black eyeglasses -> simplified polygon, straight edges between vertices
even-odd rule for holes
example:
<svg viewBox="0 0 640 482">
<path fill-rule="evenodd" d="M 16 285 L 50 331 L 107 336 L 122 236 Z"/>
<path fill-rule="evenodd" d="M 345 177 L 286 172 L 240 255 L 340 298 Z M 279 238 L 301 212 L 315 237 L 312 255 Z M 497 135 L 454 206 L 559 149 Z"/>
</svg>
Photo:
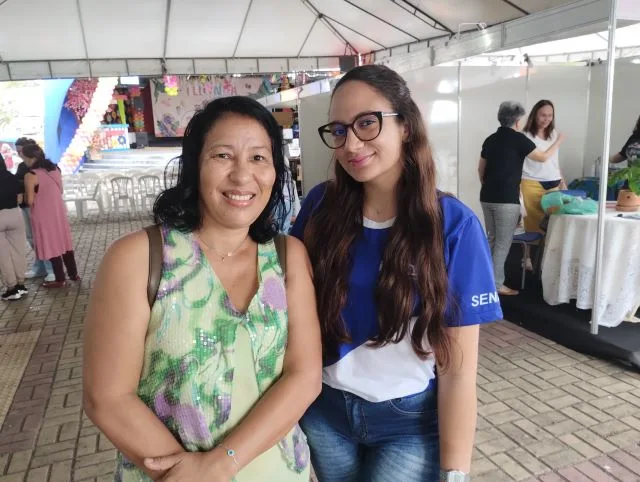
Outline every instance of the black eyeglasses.
<svg viewBox="0 0 640 482">
<path fill-rule="evenodd" d="M 354 135 L 361 141 L 371 141 L 378 137 L 382 129 L 382 122 L 384 117 L 401 116 L 397 113 L 387 113 L 378 111 L 361 114 L 352 123 L 348 124 L 337 122 L 333 122 L 322 126 L 317 129 L 325 145 L 332 149 L 337 149 L 343 147 L 346 143 L 349 127 L 353 131 Z"/>
</svg>

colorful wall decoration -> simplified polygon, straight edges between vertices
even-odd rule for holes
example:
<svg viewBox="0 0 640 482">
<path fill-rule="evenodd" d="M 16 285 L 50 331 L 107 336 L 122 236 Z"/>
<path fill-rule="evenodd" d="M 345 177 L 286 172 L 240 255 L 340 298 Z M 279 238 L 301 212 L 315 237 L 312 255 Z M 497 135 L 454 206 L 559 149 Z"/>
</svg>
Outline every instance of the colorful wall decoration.
<svg viewBox="0 0 640 482">
<path fill-rule="evenodd" d="M 107 151 L 126 150 L 130 148 L 128 137 L 129 132 L 127 124 L 111 124 L 107 125 L 102 125 L 97 129 L 92 142 L 92 147 L 104 152 Z"/>
<path fill-rule="evenodd" d="M 177 95 L 168 95 L 165 90 L 163 78 L 152 79 L 151 86 L 155 137 L 182 137 L 188 123 L 197 110 L 201 109 L 210 101 L 216 98 L 235 95 L 252 96 L 256 95 L 263 86 L 264 79 L 260 77 L 243 78 L 237 77 L 184 76 L 179 76 L 177 80 Z M 171 83 L 171 93 L 175 93 L 175 84 Z"/>
<path fill-rule="evenodd" d="M 86 89 L 87 95 L 73 96 L 74 102 L 69 102 L 69 95 L 64 105 L 77 115 L 81 114 L 81 119 L 77 129 L 60 160 L 59 165 L 63 173 L 69 174 L 77 172 L 82 164 L 86 152 L 91 143 L 95 133 L 99 127 L 106 111 L 112 101 L 114 90 L 118 83 L 118 77 L 105 77 L 97 80 L 94 90 L 89 94 L 90 89 Z M 87 104 L 87 97 L 91 101 Z M 73 107 L 78 99 L 77 106 Z"/>
</svg>

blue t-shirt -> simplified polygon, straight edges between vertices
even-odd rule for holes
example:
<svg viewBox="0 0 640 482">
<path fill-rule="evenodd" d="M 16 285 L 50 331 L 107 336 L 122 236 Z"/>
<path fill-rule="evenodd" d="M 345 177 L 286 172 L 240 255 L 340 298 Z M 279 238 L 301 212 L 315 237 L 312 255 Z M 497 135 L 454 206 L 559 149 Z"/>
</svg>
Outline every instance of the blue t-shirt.
<svg viewBox="0 0 640 482">
<path fill-rule="evenodd" d="M 436 376 L 434 356 L 426 360 L 420 359 L 413 350 L 409 335 L 402 341 L 375 348 L 366 343 L 378 333 L 378 317 L 375 294 L 383 254 L 394 219 L 380 223 L 364 218 L 363 233 L 356 241 L 353 248 L 353 265 L 348 285 L 347 301 L 342 311 L 342 316 L 352 339 L 351 343 L 340 345 L 338 358 L 324 361 L 323 381 L 333 388 L 348 391 L 372 402 L 378 402 L 419 393 L 429 387 Z M 449 310 L 448 322 L 450 326 L 474 325 L 502 319 L 502 313 L 493 275 L 492 261 L 485 233 L 476 216 L 469 208 L 453 197 L 443 195 L 440 199 L 444 223 L 444 255 L 447 268 L 450 297 L 457 308 Z M 324 183 L 313 188 L 307 196 L 291 232 L 293 236 L 303 240 L 304 229 L 314 210 L 321 204 L 325 191 Z"/>
</svg>

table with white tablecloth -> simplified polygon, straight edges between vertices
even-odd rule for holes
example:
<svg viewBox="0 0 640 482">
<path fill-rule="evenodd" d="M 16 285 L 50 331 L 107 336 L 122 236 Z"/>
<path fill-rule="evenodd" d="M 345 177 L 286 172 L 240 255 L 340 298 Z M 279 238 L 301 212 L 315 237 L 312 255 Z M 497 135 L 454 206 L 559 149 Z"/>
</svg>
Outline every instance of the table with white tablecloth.
<svg viewBox="0 0 640 482">
<path fill-rule="evenodd" d="M 566 304 L 572 299 L 576 300 L 576 306 L 581 309 L 592 309 L 594 296 L 597 223 L 597 215 L 553 215 L 550 220 L 545 245 L 542 269 L 543 299 L 550 305 Z M 605 224 L 602 277 L 598 319 L 600 325 L 612 327 L 619 325 L 623 320 L 640 321 L 633 317 L 640 304 L 640 219 L 619 217 L 619 212 L 607 208 Z"/>
</svg>

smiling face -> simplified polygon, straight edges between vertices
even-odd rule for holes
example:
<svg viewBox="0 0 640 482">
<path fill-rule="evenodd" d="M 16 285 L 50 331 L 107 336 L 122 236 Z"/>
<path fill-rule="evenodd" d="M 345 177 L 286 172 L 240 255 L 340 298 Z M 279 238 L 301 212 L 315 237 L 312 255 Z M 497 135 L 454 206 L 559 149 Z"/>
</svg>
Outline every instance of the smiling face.
<svg viewBox="0 0 640 482">
<path fill-rule="evenodd" d="M 205 217 L 209 217 L 218 224 L 230 229 L 247 229 L 260 215 L 268 204 L 276 177 L 270 137 L 261 124 L 253 118 L 234 114 L 226 114 L 217 121 L 206 135 L 200 157 L 200 197 Z"/>
<path fill-rule="evenodd" d="M 545 105 L 539 109 L 536 114 L 536 124 L 539 130 L 546 129 L 550 125 L 554 118 L 554 111 L 553 107 L 549 105 Z"/>
<path fill-rule="evenodd" d="M 402 146 L 403 140 L 406 136 L 406 129 L 398 117 L 383 117 L 381 133 L 373 140 L 363 141 L 357 138 L 350 127 L 347 131 L 347 136 L 345 145 L 335 150 L 336 159 L 349 175 L 358 182 L 364 183 L 388 177 L 393 183 L 398 179 L 402 168 Z M 332 99 L 329 116 L 329 122 L 337 122 L 347 124 L 351 123 L 364 113 L 379 111 L 385 113 L 390 113 L 394 112 L 392 104 L 381 93 L 366 83 L 359 81 L 348 81 L 336 90 Z"/>
</svg>

